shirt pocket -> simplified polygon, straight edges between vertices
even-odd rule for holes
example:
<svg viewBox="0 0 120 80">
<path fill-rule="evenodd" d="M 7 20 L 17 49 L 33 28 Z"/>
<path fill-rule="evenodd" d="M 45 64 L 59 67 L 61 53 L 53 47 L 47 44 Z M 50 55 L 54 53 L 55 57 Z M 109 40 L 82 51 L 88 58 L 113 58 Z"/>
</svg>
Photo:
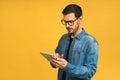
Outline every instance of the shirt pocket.
<svg viewBox="0 0 120 80">
<path fill-rule="evenodd" d="M 75 66 L 79 65 L 77 66 L 83 65 L 84 61 L 85 55 L 82 51 L 78 50 L 72 50 L 71 53 L 72 51 L 71 55 L 72 53 L 71 57 L 72 56 L 71 60 L 72 64 L 77 65 Z"/>
</svg>

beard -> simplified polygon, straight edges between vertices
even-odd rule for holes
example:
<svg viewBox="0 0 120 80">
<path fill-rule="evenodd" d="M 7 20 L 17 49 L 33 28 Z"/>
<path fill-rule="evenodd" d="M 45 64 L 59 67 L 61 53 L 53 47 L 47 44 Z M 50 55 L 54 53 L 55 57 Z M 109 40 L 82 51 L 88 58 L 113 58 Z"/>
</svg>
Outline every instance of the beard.
<svg viewBox="0 0 120 80">
<path fill-rule="evenodd" d="M 66 28 L 68 32 L 69 33 L 73 33 L 73 28 L 68 28 L 70 27 Z"/>
<path fill-rule="evenodd" d="M 75 27 L 77 28 L 72 28 L 68 27 L 66 28 L 69 34 L 70 32 L 71 36 L 72 34 L 75 35 L 79 28 L 79 26 Z"/>
</svg>

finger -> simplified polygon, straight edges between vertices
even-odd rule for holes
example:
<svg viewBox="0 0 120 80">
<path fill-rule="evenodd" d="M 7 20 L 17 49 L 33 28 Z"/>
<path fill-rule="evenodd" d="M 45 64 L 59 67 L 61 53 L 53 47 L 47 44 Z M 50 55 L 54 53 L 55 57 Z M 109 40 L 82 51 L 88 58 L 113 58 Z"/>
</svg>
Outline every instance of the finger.
<svg viewBox="0 0 120 80">
<path fill-rule="evenodd" d="M 58 65 L 62 65 L 63 62 L 64 64 L 64 60 L 52 60 L 52 62 L 58 64 Z"/>
<path fill-rule="evenodd" d="M 64 58 L 64 55 L 62 53 L 60 57 L 63 58 Z"/>
<path fill-rule="evenodd" d="M 56 59 L 52 59 L 52 62 L 59 63 L 60 61 Z"/>
<path fill-rule="evenodd" d="M 53 57 L 58 58 L 59 56 L 58 52 L 57 54 L 56 52 L 54 55 L 53 53 Z"/>
<path fill-rule="evenodd" d="M 52 54 L 54 55 L 52 56 L 56 58 L 56 54 Z"/>
<path fill-rule="evenodd" d="M 56 58 L 59 58 L 60 57 L 59 53 L 56 53 Z"/>
<path fill-rule="evenodd" d="M 55 65 L 57 67 L 61 66 L 60 65 L 60 63 L 53 61 L 50 62 Z"/>
<path fill-rule="evenodd" d="M 62 62 L 66 60 L 62 58 L 57 58 L 57 61 Z"/>
</svg>

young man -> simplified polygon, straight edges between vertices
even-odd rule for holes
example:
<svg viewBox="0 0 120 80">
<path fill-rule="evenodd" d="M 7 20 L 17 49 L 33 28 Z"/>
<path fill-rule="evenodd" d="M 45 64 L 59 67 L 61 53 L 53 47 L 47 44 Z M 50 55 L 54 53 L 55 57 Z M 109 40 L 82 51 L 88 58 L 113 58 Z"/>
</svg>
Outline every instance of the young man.
<svg viewBox="0 0 120 80">
<path fill-rule="evenodd" d="M 68 33 L 63 35 L 59 41 L 58 45 L 56 49 L 56 53 L 54 55 L 55 59 L 48 59 L 53 67 L 55 68 L 59 68 L 58 75 L 58 80 L 91 80 L 91 77 L 95 74 L 97 66 L 98 56 L 98 44 L 95 38 L 90 35 L 87 33 L 85 31 L 81 26 L 82 18 L 82 11 L 81 7 L 75 4 L 71 4 L 67 6 L 66 6 L 63 11 L 63 19 L 61 21 L 64 26 L 65 24 L 66 30 L 67 28 Z"/>
</svg>

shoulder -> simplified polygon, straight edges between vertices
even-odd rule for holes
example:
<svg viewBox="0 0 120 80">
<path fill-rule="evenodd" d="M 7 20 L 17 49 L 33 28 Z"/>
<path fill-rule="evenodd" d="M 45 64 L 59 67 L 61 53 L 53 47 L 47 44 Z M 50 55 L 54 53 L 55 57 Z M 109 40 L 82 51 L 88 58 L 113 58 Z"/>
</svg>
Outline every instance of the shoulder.
<svg viewBox="0 0 120 80">
<path fill-rule="evenodd" d="M 95 37 L 87 33 L 84 33 L 86 34 L 82 37 L 82 41 L 83 40 L 88 43 L 97 43 L 98 45 L 98 43 Z"/>
</svg>

